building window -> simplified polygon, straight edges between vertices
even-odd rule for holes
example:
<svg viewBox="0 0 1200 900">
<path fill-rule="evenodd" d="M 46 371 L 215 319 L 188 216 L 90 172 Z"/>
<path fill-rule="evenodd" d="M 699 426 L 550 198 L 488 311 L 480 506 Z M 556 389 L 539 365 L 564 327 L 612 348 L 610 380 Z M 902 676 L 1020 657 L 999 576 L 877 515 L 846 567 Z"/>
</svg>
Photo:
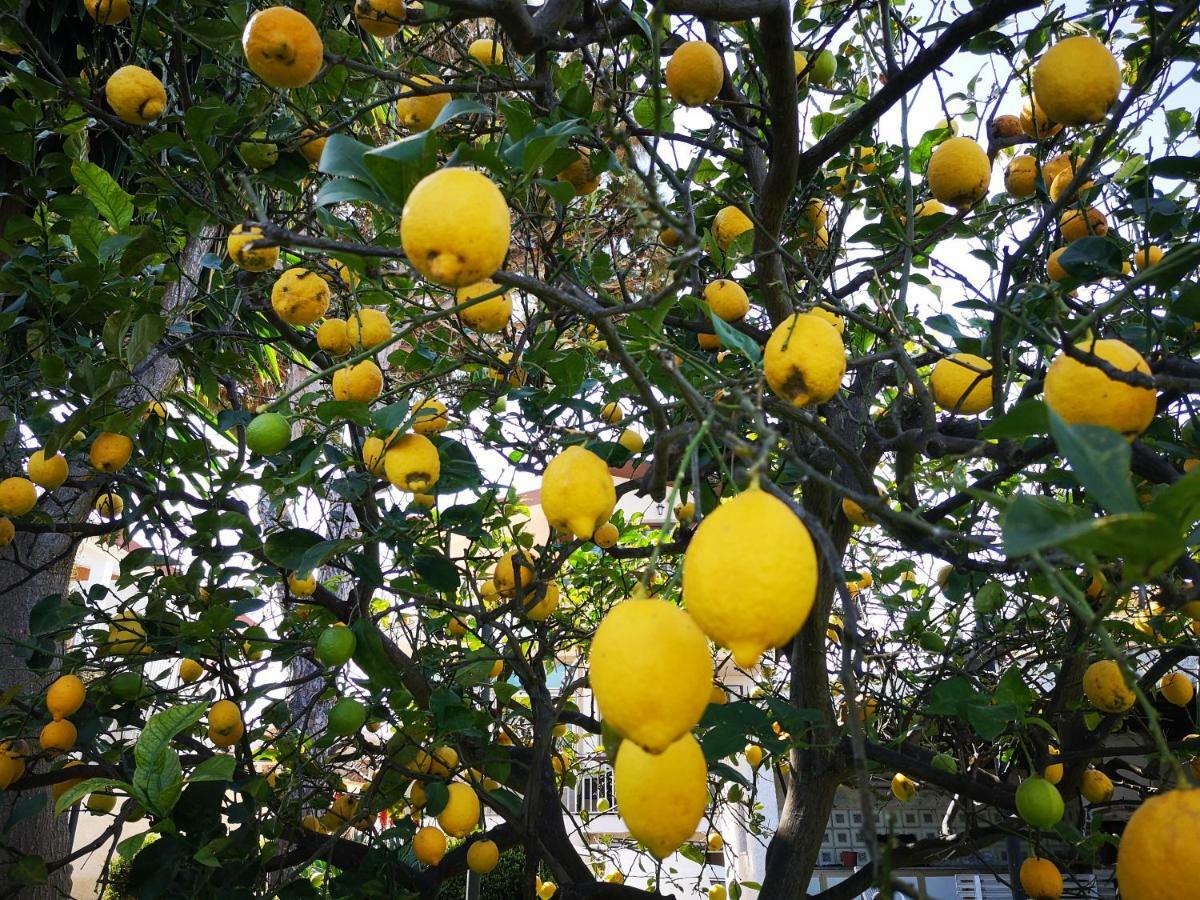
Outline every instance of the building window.
<svg viewBox="0 0 1200 900">
<path fill-rule="evenodd" d="M 602 800 L 607 801 L 608 807 L 605 811 L 612 811 L 615 807 L 615 795 L 613 785 L 613 773 L 611 768 L 606 766 L 601 769 L 580 776 L 569 800 L 574 812 L 600 813 L 599 805 Z"/>
</svg>

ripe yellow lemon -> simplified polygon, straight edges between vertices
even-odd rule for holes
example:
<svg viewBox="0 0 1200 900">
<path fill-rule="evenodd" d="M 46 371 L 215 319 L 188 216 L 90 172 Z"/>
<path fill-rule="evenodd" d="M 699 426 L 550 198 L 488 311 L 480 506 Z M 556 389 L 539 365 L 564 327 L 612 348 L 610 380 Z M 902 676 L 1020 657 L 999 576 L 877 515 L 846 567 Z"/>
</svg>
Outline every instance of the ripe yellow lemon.
<svg viewBox="0 0 1200 900">
<path fill-rule="evenodd" d="M 990 179 L 991 163 L 984 149 L 972 139 L 964 137 L 953 137 L 936 146 L 929 163 L 927 176 L 931 192 L 936 199 L 948 205 L 965 209 L 986 196 Z"/>
<path fill-rule="evenodd" d="M 200 663 L 193 659 L 186 658 L 181 661 L 179 668 L 179 676 L 182 682 L 188 684 L 192 684 L 199 680 L 204 675 L 204 670 Z"/>
<path fill-rule="evenodd" d="M 346 355 L 353 348 L 348 333 L 346 320 L 338 318 L 328 318 L 318 328 L 316 334 L 316 341 L 320 349 L 334 356 Z"/>
<path fill-rule="evenodd" d="M 48 710 L 55 720 L 71 716 L 80 709 L 83 704 L 86 694 L 85 685 L 77 675 L 67 674 L 60 677 L 53 682 L 47 692 L 46 704 Z"/>
<path fill-rule="evenodd" d="M 120 515 L 123 511 L 124 507 L 124 502 L 120 495 L 110 492 L 103 492 L 97 496 L 93 507 L 102 518 L 113 519 Z"/>
<path fill-rule="evenodd" d="M 39 743 L 42 750 L 64 752 L 70 750 L 75 744 L 77 737 L 77 730 L 73 723 L 66 719 L 57 719 L 46 724 L 42 729 L 39 736 Z"/>
<path fill-rule="evenodd" d="M 841 505 L 843 514 L 850 523 L 858 527 L 864 527 L 874 524 L 874 520 L 861 505 L 849 498 L 843 498 Z"/>
<path fill-rule="evenodd" d="M 1060 783 L 1064 774 L 1064 765 L 1061 763 L 1050 763 L 1045 766 L 1042 773 L 1044 778 L 1052 784 L 1056 785 Z M 1052 745 L 1047 748 L 1049 756 L 1055 757 L 1061 755 L 1057 747 Z"/>
<path fill-rule="evenodd" d="M 364 466 L 373 474 L 379 476 L 384 475 L 384 455 L 394 435 L 386 439 L 375 436 L 368 436 L 363 443 L 362 455 Z"/>
<path fill-rule="evenodd" d="M 707 836 L 706 841 L 707 847 L 710 852 L 720 852 L 724 847 L 724 841 L 721 835 L 716 832 L 710 832 Z"/>
<path fill-rule="evenodd" d="M 292 267 L 283 272 L 273 285 L 271 295 L 271 304 L 276 314 L 286 323 L 297 326 L 311 325 L 323 316 L 328 308 L 330 300 L 330 287 L 319 274 L 300 267 Z"/>
<path fill-rule="evenodd" d="M 1025 199 L 1033 196 L 1036 192 L 1036 183 L 1038 172 L 1038 164 L 1036 158 L 1030 155 L 1024 154 L 1013 158 L 1006 168 L 1005 175 L 1005 188 L 1009 194 L 1018 199 Z"/>
<path fill-rule="evenodd" d="M 744 289 L 734 281 L 727 279 L 719 279 L 708 284 L 704 289 L 703 297 L 715 316 L 727 322 L 735 322 L 745 317 L 750 308 L 749 299 Z"/>
<path fill-rule="evenodd" d="M 709 702 L 713 678 L 713 667 L 706 639 L 691 617 L 677 606 L 664 600 L 635 596 L 612 607 L 595 632 L 589 660 L 590 683 L 603 719 L 625 738 L 652 753 L 661 753 L 697 724 Z"/>
<path fill-rule="evenodd" d="M 385 343 L 392 337 L 392 325 L 385 312 L 375 309 L 365 308 L 351 314 L 346 321 L 347 335 L 353 348 L 364 349 L 375 347 Z"/>
<path fill-rule="evenodd" d="M 1175 706 L 1187 707 L 1191 702 L 1195 694 L 1195 688 L 1193 682 L 1184 672 L 1176 670 L 1167 674 L 1159 681 L 1159 689 L 1164 699 Z"/>
<path fill-rule="evenodd" d="M 766 380 L 775 393 L 795 407 L 826 402 L 838 392 L 846 367 L 846 351 L 841 337 L 829 320 L 811 313 L 796 313 L 784 320 L 774 329 L 765 349 L 763 361 Z"/>
<path fill-rule="evenodd" d="M 338 370 L 333 375 L 332 388 L 335 399 L 341 401 L 353 401 L 369 403 L 379 396 L 383 388 L 383 375 L 377 364 L 373 360 L 368 359 Z"/>
<path fill-rule="evenodd" d="M 126 65 L 115 71 L 108 79 L 105 85 L 105 95 L 110 106 L 120 119 L 131 125 L 146 125 L 161 116 L 166 109 L 167 97 L 164 85 L 159 78 L 147 69 L 133 65 Z"/>
<path fill-rule="evenodd" d="M 1032 855 L 1023 861 L 1019 871 L 1019 879 L 1023 890 L 1033 900 L 1059 900 L 1063 891 L 1063 880 L 1060 872 L 1053 862 Z"/>
<path fill-rule="evenodd" d="M 473 872 L 484 875 L 492 871 L 498 863 L 499 857 L 499 851 L 497 845 L 492 840 L 476 840 L 469 845 L 467 853 L 467 866 Z"/>
<path fill-rule="evenodd" d="M 1118 664 L 1112 660 L 1102 660 L 1092 663 L 1087 669 L 1083 677 L 1083 689 L 1090 703 L 1097 709 L 1107 713 L 1120 713 L 1129 710 L 1135 702 L 1135 693 L 1128 687 Z"/>
<path fill-rule="evenodd" d="M 616 545 L 619 539 L 619 532 L 616 526 L 610 522 L 606 522 L 596 530 L 593 536 L 593 540 L 596 545 L 604 549 L 609 549 Z"/>
<path fill-rule="evenodd" d="M 438 823 L 447 835 L 460 838 L 465 837 L 480 823 L 480 803 L 474 788 L 464 783 L 456 782 L 448 785 L 448 798 L 445 806 L 437 818 Z"/>
<path fill-rule="evenodd" d="M 1043 164 L 1041 169 L 1044 182 L 1047 188 L 1061 175 L 1065 172 L 1073 174 L 1077 167 L 1077 161 L 1067 153 L 1059 153 L 1049 159 Z"/>
<path fill-rule="evenodd" d="M 1108 224 L 1105 215 L 1099 210 L 1089 206 L 1086 210 L 1072 209 L 1064 210 L 1060 217 L 1059 224 L 1060 230 L 1065 241 L 1070 243 L 1089 235 L 1102 236 L 1108 234 Z"/>
<path fill-rule="evenodd" d="M 935 402 L 942 408 L 950 412 L 968 415 L 979 414 L 992 405 L 992 363 L 974 354 L 958 353 L 942 359 L 935 365 L 930 378 L 930 391 Z"/>
<path fill-rule="evenodd" d="M 482 65 L 501 65 L 504 61 L 504 51 L 502 45 L 496 40 L 485 38 L 478 38 L 471 43 L 468 48 L 468 55 Z"/>
<path fill-rule="evenodd" d="M 600 417 L 603 422 L 610 425 L 617 425 L 624 417 L 624 410 L 618 401 L 611 401 L 604 404 L 600 412 Z"/>
<path fill-rule="evenodd" d="M 279 246 L 249 248 L 250 244 L 263 239 L 262 229 L 257 226 L 246 227 L 238 224 L 230 233 L 227 239 L 227 251 L 231 260 L 240 268 L 247 271 L 258 272 L 266 271 L 274 267 L 279 257 Z"/>
<path fill-rule="evenodd" d="M 23 776 L 25 769 L 24 755 L 19 748 L 19 743 L 3 742 L 0 746 L 0 790 L 4 790 Z"/>
<path fill-rule="evenodd" d="M 1062 353 L 1051 364 L 1044 382 L 1045 400 L 1052 410 L 1069 424 L 1092 424 L 1110 428 L 1132 438 L 1145 431 L 1154 417 L 1156 409 L 1156 391 L 1152 388 L 1135 386 L 1114 380 L 1096 366 L 1078 361 Z M 1150 375 L 1149 366 L 1136 350 L 1118 339 L 1100 339 L 1092 343 L 1079 345 L 1080 349 L 1090 353 L 1121 371 L 1135 371 Z"/>
<path fill-rule="evenodd" d="M 412 845 L 414 854 L 418 861 L 427 866 L 436 866 L 446 853 L 446 835 L 438 828 L 431 826 L 426 826 L 419 829 L 414 836 Z"/>
<path fill-rule="evenodd" d="M 426 492 L 436 484 L 440 474 L 440 460 L 436 446 L 425 435 L 410 433 L 397 437 L 384 454 L 384 470 L 388 481 L 400 489 L 412 492 Z"/>
<path fill-rule="evenodd" d="M 39 450 L 31 455 L 27 463 L 26 469 L 29 480 L 35 484 L 48 490 L 53 490 L 59 487 L 66 481 L 69 474 L 69 467 L 66 458 L 58 452 L 47 459 L 44 450 Z"/>
<path fill-rule="evenodd" d="M 725 206 L 714 217 L 712 224 L 712 231 L 717 244 L 723 251 L 727 250 L 736 238 L 753 229 L 753 222 L 742 210 L 734 206 Z"/>
<path fill-rule="evenodd" d="M 637 432 L 631 429 L 625 428 L 618 438 L 618 444 L 628 451 L 633 454 L 639 453 L 644 448 L 645 442 L 644 438 Z"/>
<path fill-rule="evenodd" d="M 712 45 L 704 41 L 686 41 L 674 50 L 665 68 L 666 84 L 670 95 L 681 104 L 692 107 L 706 105 L 719 95 L 724 79 L 724 66 L 720 54 Z"/>
<path fill-rule="evenodd" d="M 589 195 L 598 189 L 600 181 L 600 175 L 594 171 L 589 161 L 589 152 L 587 148 L 579 148 L 578 157 L 557 174 L 556 180 L 571 184 L 577 197 Z"/>
<path fill-rule="evenodd" d="M 1033 91 L 1046 114 L 1053 121 L 1068 125 L 1080 125 L 1102 121 L 1119 94 L 1121 83 L 1120 69 L 1113 55 L 1103 43 L 1088 35 L 1078 35 L 1058 42 L 1043 54 L 1033 72 Z"/>
<path fill-rule="evenodd" d="M 432 126 L 442 110 L 451 100 L 451 95 L 446 92 L 430 92 L 431 88 L 445 84 L 440 77 L 430 74 L 417 74 L 411 78 L 412 86 L 403 85 L 400 92 L 402 98 L 396 101 L 396 110 L 400 123 L 414 133 L 427 130 Z"/>
<path fill-rule="evenodd" d="M 554 582 L 548 582 L 534 587 L 531 591 L 523 595 L 522 599 L 526 607 L 526 614 L 529 619 L 540 622 L 546 620 L 558 607 L 560 596 L 560 590 Z"/>
<path fill-rule="evenodd" d="M 93 442 L 90 448 L 89 457 L 92 466 L 101 471 L 109 473 L 119 471 L 128 463 L 133 451 L 133 441 L 125 435 L 107 432 L 102 432 Z"/>
<path fill-rule="evenodd" d="M 324 126 L 319 124 L 317 130 L 305 128 L 301 131 L 296 146 L 297 151 L 309 162 L 310 166 L 315 168 L 319 165 L 328 137 L 327 135 L 317 136 Z"/>
<path fill-rule="evenodd" d="M 108 652 L 119 655 L 128 655 L 149 653 L 151 648 L 147 645 L 145 629 L 134 610 L 122 610 L 110 623 L 105 646 Z"/>
<path fill-rule="evenodd" d="M 514 549 L 504 554 L 494 568 L 492 582 L 500 595 L 509 596 L 516 592 L 519 586 L 522 593 L 534 582 L 534 560 L 530 552 L 523 549 Z"/>
<path fill-rule="evenodd" d="M 406 8 L 404 0 L 355 0 L 354 7 L 355 18 L 362 30 L 376 37 L 383 38 L 390 37 L 398 32 L 406 16 Z"/>
<path fill-rule="evenodd" d="M 507 292 L 488 278 L 474 284 L 459 288 L 456 293 L 456 301 L 460 305 L 481 296 L 486 298 L 459 312 L 459 318 L 465 327 L 477 332 L 487 334 L 497 333 L 505 327 L 511 319 L 513 308 L 512 302 Z"/>
<path fill-rule="evenodd" d="M 1112 799 L 1114 788 L 1112 781 L 1105 773 L 1093 768 L 1089 768 L 1082 773 L 1080 781 L 1080 794 L 1092 804 L 1107 802 Z"/>
<path fill-rule="evenodd" d="M 413 419 L 412 430 L 420 434 L 438 434 L 445 430 L 449 425 L 446 406 L 438 400 L 433 398 L 428 398 L 415 405 L 412 411 Z"/>
<path fill-rule="evenodd" d="M 817 555 L 807 528 L 785 503 L 755 486 L 716 508 L 701 522 L 689 545 L 684 559 L 682 581 L 685 606 L 705 633 L 718 644 L 732 651 L 736 663 L 745 669 L 755 664 L 765 650 L 782 645 L 796 634 L 806 621 L 814 601 L 818 575 Z"/>
<path fill-rule="evenodd" d="M 242 37 L 242 44 L 248 67 L 266 83 L 274 87 L 295 88 L 308 84 L 318 75 L 323 63 L 323 43 L 319 33 L 311 21 L 300 12 L 283 6 L 275 6 L 256 12 L 246 23 Z"/>
<path fill-rule="evenodd" d="M 618 809 L 632 836 L 647 846 L 659 860 L 673 852 L 694 833 L 701 820 L 708 802 L 707 768 L 703 752 L 691 733 L 686 733 L 657 755 L 648 753 L 635 743 L 627 740 L 621 743 L 614 767 L 614 784 Z"/>
<path fill-rule="evenodd" d="M 36 488 L 32 482 L 25 478 L 15 476 L 0 480 L 0 512 L 7 516 L 12 515 L 19 516 L 28 513 L 36 506 L 37 498 Z"/>
<path fill-rule="evenodd" d="M 290 573 L 287 578 L 288 589 L 291 594 L 297 597 L 308 597 L 314 595 L 317 583 L 315 575 L 310 574 L 308 577 L 302 578 L 296 573 Z"/>
<path fill-rule="evenodd" d="M 224 698 L 211 706 L 208 714 L 209 736 L 214 745 L 221 747 L 231 746 L 239 741 L 244 733 L 244 725 L 240 710 L 234 702 Z"/>
<path fill-rule="evenodd" d="M 444 286 L 461 287 L 474 284 L 490 276 L 501 267 L 508 250 L 511 226 L 510 212 L 501 190 L 483 174 L 469 169 L 452 167 L 438 170 L 423 178 L 410 193 L 403 210 L 400 227 L 402 245 L 411 265 L 426 278 Z"/>
<path fill-rule="evenodd" d="M 1155 265 L 1160 262 L 1164 254 L 1161 248 L 1155 245 L 1151 245 L 1141 248 L 1135 252 L 1133 259 L 1133 265 L 1136 270 L 1140 271 L 1151 266 Z"/>
<path fill-rule="evenodd" d="M 542 507 L 548 522 L 554 528 L 572 533 L 580 539 L 590 539 L 597 528 L 609 519 L 616 502 L 615 486 L 607 464 L 595 454 L 581 446 L 572 446 L 557 455 L 549 462 L 543 475 L 541 490 Z"/>
<path fill-rule="evenodd" d="M 911 779 L 903 773 L 896 773 L 891 780 L 890 789 L 894 797 L 902 803 L 906 803 L 915 798 L 918 788 L 917 784 Z"/>
<path fill-rule="evenodd" d="M 9 546 L 15 538 L 15 526 L 9 518 L 0 516 L 0 548 Z"/>
<path fill-rule="evenodd" d="M 128 0 L 84 0 L 84 7 L 89 16 L 99 24 L 104 25 L 115 25 L 127 20 L 130 14 L 130 5 Z"/>
<path fill-rule="evenodd" d="M 1152 797 L 1141 805 L 1130 818 L 1121 837 L 1117 860 L 1117 878 L 1123 900 L 1194 900 L 1197 895 L 1196 873 L 1200 867 L 1200 847 L 1195 838 L 1200 831 L 1200 788 L 1170 790 Z"/>
</svg>

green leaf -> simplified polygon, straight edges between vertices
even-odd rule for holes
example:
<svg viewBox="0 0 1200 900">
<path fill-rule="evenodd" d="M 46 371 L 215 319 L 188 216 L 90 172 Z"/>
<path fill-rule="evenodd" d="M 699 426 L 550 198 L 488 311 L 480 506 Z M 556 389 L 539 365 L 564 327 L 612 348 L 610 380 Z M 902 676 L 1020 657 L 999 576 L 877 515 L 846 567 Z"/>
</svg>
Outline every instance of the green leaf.
<svg viewBox="0 0 1200 900">
<path fill-rule="evenodd" d="M 1200 467 L 1196 467 L 1154 498 L 1147 511 L 1171 521 L 1179 532 L 1188 531 L 1200 516 Z"/>
<path fill-rule="evenodd" d="M 342 203 L 359 201 L 368 202 L 384 208 L 387 204 L 387 198 L 378 190 L 369 183 L 355 179 L 337 178 L 324 184 L 314 197 L 314 204 L 318 206 L 327 206 Z"/>
<path fill-rule="evenodd" d="M 236 766 L 236 759 L 231 755 L 217 754 L 201 762 L 188 777 L 189 782 L 215 781 L 224 782 L 232 782 Z"/>
<path fill-rule="evenodd" d="M 84 194 L 92 203 L 103 218 L 117 231 L 122 231 L 131 223 L 134 212 L 133 197 L 125 191 L 106 170 L 95 164 L 87 161 L 76 161 L 71 164 L 71 173 Z"/>
<path fill-rule="evenodd" d="M 183 772 L 178 753 L 169 744 L 178 733 L 194 725 L 204 714 L 207 705 L 204 701 L 167 708 L 152 716 L 145 726 L 134 747 L 135 768 L 131 793 L 147 810 L 156 815 L 164 817 L 169 816 L 183 789 Z"/>
<path fill-rule="evenodd" d="M 440 459 L 441 471 L 436 487 L 437 494 L 449 494 L 464 490 L 469 490 L 479 487 L 483 482 L 483 477 L 479 467 L 469 449 L 461 443 L 452 439 L 439 436 L 431 436 L 430 439 L 437 445 Z"/>
<path fill-rule="evenodd" d="M 1127 291 L 1149 284 L 1164 288 L 1174 287 L 1200 265 L 1200 242 L 1190 242 L 1173 247 L 1167 251 L 1159 262 L 1138 272 L 1126 285 Z"/>
<path fill-rule="evenodd" d="M 430 586 L 439 591 L 448 592 L 456 590 L 459 584 L 459 574 L 453 562 L 440 553 L 432 550 L 426 550 L 416 555 L 413 561 L 413 566 L 415 570 Z"/>
<path fill-rule="evenodd" d="M 310 530 L 302 528 L 292 528 L 277 532 L 268 536 L 263 545 L 265 555 L 270 561 L 279 567 L 293 571 L 298 569 L 306 553 L 324 540 L 321 536 Z"/>
<path fill-rule="evenodd" d="M 85 796 L 94 792 L 120 790 L 127 793 L 131 792 L 131 785 L 121 780 L 102 777 L 95 777 L 86 779 L 64 791 L 55 802 L 55 815 L 59 815 L 77 803 Z"/>
<path fill-rule="evenodd" d="M 1140 512 L 1130 476 L 1131 449 L 1127 440 L 1120 434 L 1108 428 L 1090 425 L 1070 426 L 1050 410 L 1049 423 L 1051 433 L 1077 479 L 1094 500 L 1110 512 L 1117 513 Z"/>
<path fill-rule="evenodd" d="M 1151 176 L 1160 176 L 1172 179 L 1189 180 L 1200 180 L 1200 158 L 1193 156 L 1162 156 L 1150 162 L 1146 168 L 1146 173 Z"/>
<path fill-rule="evenodd" d="M 1015 499 L 1001 517 L 1004 550 L 1010 556 L 1021 556 L 1065 543 L 1084 534 L 1094 526 L 1095 520 L 1083 510 L 1063 504 L 1048 498 L 1023 494 Z"/>
<path fill-rule="evenodd" d="M 1016 707 L 1023 712 L 1028 711 L 1036 698 L 1035 692 L 1026 684 L 1018 666 L 1014 665 L 1007 669 L 1001 677 L 994 692 L 994 698 L 997 704 L 1008 704 Z"/>
<path fill-rule="evenodd" d="M 330 400 L 321 402 L 316 409 L 316 414 L 319 420 L 326 424 L 333 424 L 339 422 L 351 422 L 364 427 L 369 425 L 371 421 L 371 414 L 368 404 L 355 401 L 346 401 Z"/>
<path fill-rule="evenodd" d="M 1069 244 L 1059 258 L 1059 262 L 1068 275 L 1078 280 L 1094 280 L 1101 277 L 1121 274 L 1124 258 L 1120 247 L 1115 241 L 1094 235 L 1081 238 Z"/>
<path fill-rule="evenodd" d="M 981 439 L 1020 438 L 1045 434 L 1049 432 L 1048 408 L 1041 399 L 1029 399 L 1015 405 L 1003 415 L 989 423 L 980 433 Z"/>
<path fill-rule="evenodd" d="M 402 688 L 403 684 L 395 667 L 385 651 L 381 635 L 377 627 L 368 619 L 358 618 L 350 626 L 356 637 L 356 647 L 352 659 L 367 676 L 373 685 L 379 688 Z"/>
<path fill-rule="evenodd" d="M 13 885 L 22 885 L 27 886 L 48 884 L 49 875 L 46 862 L 41 856 L 29 855 L 21 857 L 11 864 L 6 866 L 5 873 Z"/>
<path fill-rule="evenodd" d="M 737 330 L 720 318 L 709 307 L 708 312 L 716 334 L 721 341 L 722 345 L 738 352 L 745 357 L 753 364 L 757 366 L 761 358 L 761 350 L 751 337 Z"/>
<path fill-rule="evenodd" d="M 318 166 L 320 173 L 354 179 L 368 184 L 372 184 L 372 178 L 363 161 L 364 155 L 375 148 L 344 135 L 334 134 L 327 137 Z"/>
<path fill-rule="evenodd" d="M 138 319 L 133 326 L 127 351 L 127 356 L 131 365 L 135 365 L 143 360 L 148 356 L 165 333 L 165 323 L 161 316 L 153 313 L 147 313 Z"/>
<path fill-rule="evenodd" d="M 449 799 L 448 789 L 446 785 L 439 781 L 432 781 L 425 784 L 426 803 L 423 811 L 427 816 L 435 817 L 443 811 Z"/>
</svg>

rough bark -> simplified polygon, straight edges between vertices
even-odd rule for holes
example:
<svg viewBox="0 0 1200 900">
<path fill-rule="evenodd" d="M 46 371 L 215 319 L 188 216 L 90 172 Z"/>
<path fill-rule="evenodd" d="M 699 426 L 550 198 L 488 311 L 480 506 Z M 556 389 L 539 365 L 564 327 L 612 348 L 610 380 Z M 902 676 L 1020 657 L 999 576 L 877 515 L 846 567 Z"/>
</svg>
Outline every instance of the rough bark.
<svg viewBox="0 0 1200 900">
<path fill-rule="evenodd" d="M 52 680 L 53 673 L 42 678 L 26 666 L 30 612 L 45 597 L 67 593 L 80 537 L 67 534 L 22 532 L 18 526 L 17 538 L 0 556 L 0 693 L 19 686 L 26 690 L 40 688 Z M 9 881 L 3 870 L 22 856 L 37 855 L 48 862 L 68 856 L 73 834 L 69 816 L 53 817 L 48 789 L 45 806 L 0 836 L 0 885 Z M 163 311 L 166 318 L 179 314 L 195 295 L 203 257 L 216 231 L 206 230 L 186 243 L 178 260 L 183 278 L 164 293 Z M 178 362 L 165 354 L 137 375 L 133 384 L 119 395 L 118 403 L 127 408 L 160 395 L 177 374 Z M 64 488 L 43 495 L 38 506 L 58 522 L 78 523 L 87 520 L 98 488 L 94 487 Z M 18 895 L 24 900 L 43 900 L 71 896 L 71 866 L 65 866 L 51 874 L 48 885 L 26 888 Z M 6 443 L 0 446 L 0 463 L 6 473 L 23 470 L 25 453 L 19 444 L 20 432 L 16 427 L 8 429 Z M 25 795 L 8 792 L 0 796 L 0 823 L 6 821 L 14 803 Z M 85 480 L 90 473 L 78 464 L 72 465 L 72 481 Z M 26 730 L 36 747 L 36 729 L 31 725 Z M 12 410 L 0 410 L 0 417 L 12 418 Z"/>
</svg>

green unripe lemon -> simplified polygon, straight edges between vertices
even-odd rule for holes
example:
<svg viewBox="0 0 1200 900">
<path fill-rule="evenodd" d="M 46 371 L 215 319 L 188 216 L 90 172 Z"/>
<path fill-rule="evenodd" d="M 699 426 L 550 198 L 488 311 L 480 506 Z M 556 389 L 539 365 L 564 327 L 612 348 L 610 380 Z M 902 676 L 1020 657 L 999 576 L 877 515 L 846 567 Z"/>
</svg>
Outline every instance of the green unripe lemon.
<svg viewBox="0 0 1200 900">
<path fill-rule="evenodd" d="M 1023 781 L 1016 791 L 1016 805 L 1018 813 L 1025 822 L 1034 827 L 1045 830 L 1053 828 L 1062 818 L 1064 813 L 1064 802 L 1057 788 L 1048 780 L 1040 776 L 1033 776 Z"/>
<path fill-rule="evenodd" d="M 260 455 L 269 455 L 279 452 L 291 442 L 291 426 L 287 419 L 279 413 L 268 412 L 260 414 L 254 418 L 246 428 L 246 443 L 251 451 Z"/>
<path fill-rule="evenodd" d="M 318 661 L 329 668 L 343 666 L 352 656 L 356 648 L 356 638 L 354 634 L 349 628 L 342 626 L 334 626 L 325 629 L 318 638 L 315 648 L 314 654 Z"/>
<path fill-rule="evenodd" d="M 352 698 L 342 698 L 330 710 L 328 717 L 328 731 L 332 734 L 338 736 L 347 736 L 357 733 L 364 726 L 367 715 L 367 708 L 360 702 Z"/>
</svg>

